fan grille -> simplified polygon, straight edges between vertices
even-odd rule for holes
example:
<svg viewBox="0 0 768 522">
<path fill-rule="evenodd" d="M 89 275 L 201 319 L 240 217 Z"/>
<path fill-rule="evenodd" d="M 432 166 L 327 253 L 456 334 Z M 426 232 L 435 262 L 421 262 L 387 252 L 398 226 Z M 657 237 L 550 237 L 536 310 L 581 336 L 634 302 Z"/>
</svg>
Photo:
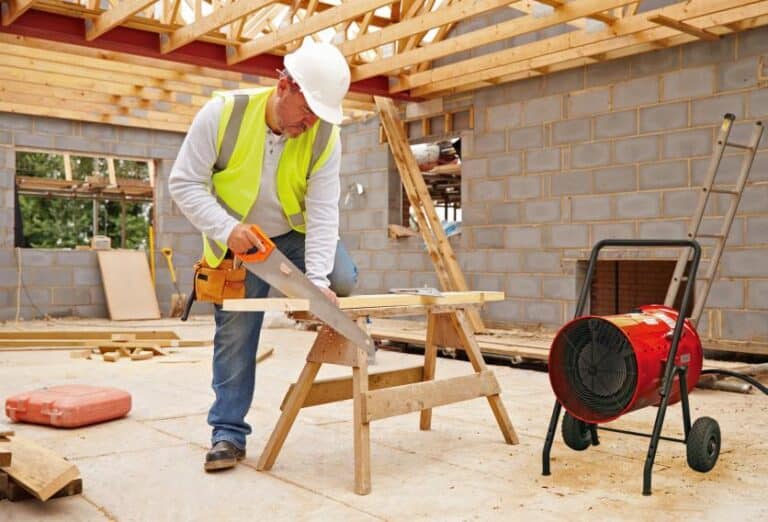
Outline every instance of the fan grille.
<svg viewBox="0 0 768 522">
<path fill-rule="evenodd" d="M 618 416 L 628 405 L 632 399 L 637 383 L 637 362 L 631 345 L 621 330 L 609 322 L 598 318 L 589 318 L 572 324 L 560 333 L 565 342 L 560 343 L 563 350 L 560 370 L 564 373 L 566 385 L 570 391 L 567 398 L 560 398 L 562 402 L 580 416 L 602 418 Z"/>
</svg>

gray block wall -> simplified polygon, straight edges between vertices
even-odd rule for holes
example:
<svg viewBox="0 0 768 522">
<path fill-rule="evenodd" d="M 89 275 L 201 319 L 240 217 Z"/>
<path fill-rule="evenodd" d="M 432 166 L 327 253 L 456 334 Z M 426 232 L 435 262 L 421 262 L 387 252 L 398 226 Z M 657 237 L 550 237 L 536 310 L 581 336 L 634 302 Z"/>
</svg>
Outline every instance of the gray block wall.
<svg viewBox="0 0 768 522">
<path fill-rule="evenodd" d="M 191 266 L 199 256 L 201 245 L 200 236 L 171 201 L 167 191 L 167 179 L 184 134 L 30 116 L 0 112 L 0 320 L 15 320 L 17 313 L 22 320 L 52 316 L 109 317 L 95 252 L 58 249 L 14 249 L 14 197 L 15 149 L 111 155 L 130 158 L 154 160 L 157 174 L 155 195 L 156 276 L 156 291 L 162 314 L 167 314 L 171 295 L 174 291 L 165 260 L 159 253 L 160 247 L 171 247 L 182 291 L 189 292 L 192 275 Z M 207 305 L 196 305 L 195 312 L 211 313 Z M 21 287 L 19 283 L 19 266 L 21 266 Z"/>
<path fill-rule="evenodd" d="M 443 104 L 453 110 L 472 105 L 475 109 L 475 130 L 463 133 L 462 201 L 464 222 L 461 236 L 450 238 L 471 289 L 506 291 L 507 301 L 486 307 L 484 317 L 490 324 L 559 326 L 572 317 L 576 293 L 591 246 L 602 238 L 679 238 L 685 235 L 711 155 L 716 132 L 725 111 L 738 116 L 731 139 L 745 143 L 755 120 L 768 118 L 768 84 L 757 81 L 760 56 L 768 56 L 768 28 L 758 28 L 712 42 L 701 42 L 515 82 L 445 99 Z M 386 144 L 378 144 L 378 119 L 345 126 L 341 195 L 349 183 L 360 182 L 367 195 L 342 208 L 342 234 L 360 268 L 361 292 L 380 292 L 396 286 L 438 285 L 433 269 L 420 238 L 388 240 L 386 223 L 399 223 L 398 212 L 388 210 L 389 200 L 399 200 L 397 176 Z M 708 339 L 768 341 L 768 132 L 761 143 L 699 330 Z M 723 160 L 720 181 L 733 184 L 742 154 L 733 149 Z M 715 231 L 728 202 L 717 197 L 703 224 L 702 233 Z M 661 250 L 644 253 L 646 257 L 674 259 L 675 252 Z M 712 240 L 702 240 L 708 259 Z"/>
</svg>

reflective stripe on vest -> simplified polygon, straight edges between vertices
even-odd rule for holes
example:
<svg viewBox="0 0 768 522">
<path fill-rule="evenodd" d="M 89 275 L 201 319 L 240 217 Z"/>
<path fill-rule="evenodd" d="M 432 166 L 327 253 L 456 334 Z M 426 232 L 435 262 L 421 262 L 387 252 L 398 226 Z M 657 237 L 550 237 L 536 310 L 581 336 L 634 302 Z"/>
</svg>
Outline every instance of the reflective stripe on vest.
<svg viewBox="0 0 768 522">
<path fill-rule="evenodd" d="M 219 152 L 213 171 L 213 190 L 219 204 L 236 220 L 242 223 L 258 197 L 266 129 L 264 122 L 267 101 L 273 89 L 261 89 L 225 94 L 225 104 L 220 123 L 218 140 Z M 287 141 L 279 162 L 277 176 L 278 197 L 290 226 L 300 232 L 305 233 L 304 196 L 308 177 L 326 162 L 339 136 L 338 127 L 320 120 L 302 136 Z M 227 246 L 204 235 L 204 257 L 211 266 L 217 267 L 226 254 Z M 304 175 L 297 177 L 298 171 L 306 171 Z M 243 144 L 237 145 L 243 135 Z M 312 140 L 311 151 L 308 141 Z"/>
</svg>

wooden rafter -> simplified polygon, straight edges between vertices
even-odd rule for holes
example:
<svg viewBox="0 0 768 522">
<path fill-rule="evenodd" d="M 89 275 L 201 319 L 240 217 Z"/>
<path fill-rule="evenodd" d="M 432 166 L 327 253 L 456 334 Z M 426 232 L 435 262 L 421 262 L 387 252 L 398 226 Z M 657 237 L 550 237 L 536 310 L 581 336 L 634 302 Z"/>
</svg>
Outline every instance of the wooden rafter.
<svg viewBox="0 0 768 522">
<path fill-rule="evenodd" d="M 369 64 L 358 66 L 352 72 L 353 82 L 372 77 L 387 71 L 425 61 L 432 60 L 501 40 L 551 27 L 607 9 L 625 5 L 635 0 L 584 0 L 579 2 L 566 4 L 556 9 L 551 15 L 540 18 L 525 16 L 435 43 Z"/>
<path fill-rule="evenodd" d="M 110 30 L 120 25 L 129 18 L 133 16 L 157 1 L 158 0 L 123 0 L 122 2 L 104 12 L 96 18 L 92 20 L 86 20 L 86 40 L 90 41 L 95 39 Z"/>
<path fill-rule="evenodd" d="M 161 42 L 161 53 L 168 53 L 193 41 L 206 34 L 242 17 L 274 4 L 277 0 L 255 0 L 251 1 L 240 1 L 232 3 L 213 12 L 209 15 L 198 19 L 194 22 L 165 35 Z"/>
<path fill-rule="evenodd" d="M 656 24 L 672 28 L 685 33 L 690 34 L 704 40 L 714 41 L 719 39 L 719 36 L 708 31 L 699 28 L 693 25 L 662 15 L 657 15 L 648 17 L 649 21 Z"/>
<path fill-rule="evenodd" d="M 610 14 L 602 12 L 596 12 L 587 17 L 610 25 L 615 22 L 617 18 Z M 563 0 L 535 0 L 539 3 L 550 6 L 556 9 L 563 7 L 567 3 Z"/>
<path fill-rule="evenodd" d="M 615 53 L 623 49 L 635 49 L 625 55 L 651 50 L 654 41 L 676 38 L 674 43 L 678 45 L 696 39 L 688 34 L 681 35 L 677 30 L 658 26 L 647 20 L 648 12 L 619 21 L 611 30 L 590 35 L 579 34 L 579 46 L 571 46 L 572 41 L 567 34 L 543 41 L 531 43 L 516 49 L 518 53 L 516 58 L 505 56 L 504 65 L 483 70 L 467 69 L 469 60 L 450 65 L 453 77 L 445 77 L 446 69 L 440 68 L 425 72 L 418 81 L 423 83 L 425 75 L 440 74 L 445 80 L 426 79 L 424 86 L 410 90 L 415 96 L 430 96 L 447 92 L 461 92 L 481 87 L 483 82 L 505 82 L 541 74 L 532 70 L 538 67 L 548 67 L 546 73 L 586 64 L 591 55 L 599 55 L 605 59 L 616 58 Z M 675 5 L 657 10 L 670 17 L 681 18 L 691 17 L 696 26 L 709 28 L 721 26 L 738 20 L 755 18 L 768 14 L 768 2 L 755 2 L 751 0 L 709 0 L 695 5 Z M 492 54 L 482 58 L 492 58 Z"/>
<path fill-rule="evenodd" d="M 296 24 L 281 28 L 269 35 L 239 46 L 236 51 L 228 56 L 228 64 L 238 63 L 255 55 L 267 52 L 282 45 L 332 26 L 342 21 L 353 19 L 382 6 L 390 4 L 393 0 L 352 0 L 341 4 L 336 9 L 331 9 L 315 15 L 306 20 L 301 24 Z"/>
<path fill-rule="evenodd" d="M 6 26 L 12 23 L 32 6 L 34 0 L 5 0 L 2 11 L 2 25 Z"/>
</svg>

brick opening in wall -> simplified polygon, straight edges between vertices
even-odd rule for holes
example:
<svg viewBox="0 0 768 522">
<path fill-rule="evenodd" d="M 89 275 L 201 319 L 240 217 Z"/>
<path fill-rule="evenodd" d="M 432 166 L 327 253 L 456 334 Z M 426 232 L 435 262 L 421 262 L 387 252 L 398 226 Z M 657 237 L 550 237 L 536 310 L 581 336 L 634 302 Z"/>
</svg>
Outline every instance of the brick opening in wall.
<svg viewBox="0 0 768 522">
<path fill-rule="evenodd" d="M 663 304 L 676 262 L 671 260 L 604 260 L 598 262 L 590 290 L 590 313 L 594 315 L 608 315 L 628 313 L 642 305 Z M 674 305 L 674 309 L 680 309 L 684 286 L 682 284 Z M 686 315 L 691 315 L 694 298 L 690 301 Z M 587 263 L 582 262 L 582 269 L 585 274 Z"/>
</svg>

